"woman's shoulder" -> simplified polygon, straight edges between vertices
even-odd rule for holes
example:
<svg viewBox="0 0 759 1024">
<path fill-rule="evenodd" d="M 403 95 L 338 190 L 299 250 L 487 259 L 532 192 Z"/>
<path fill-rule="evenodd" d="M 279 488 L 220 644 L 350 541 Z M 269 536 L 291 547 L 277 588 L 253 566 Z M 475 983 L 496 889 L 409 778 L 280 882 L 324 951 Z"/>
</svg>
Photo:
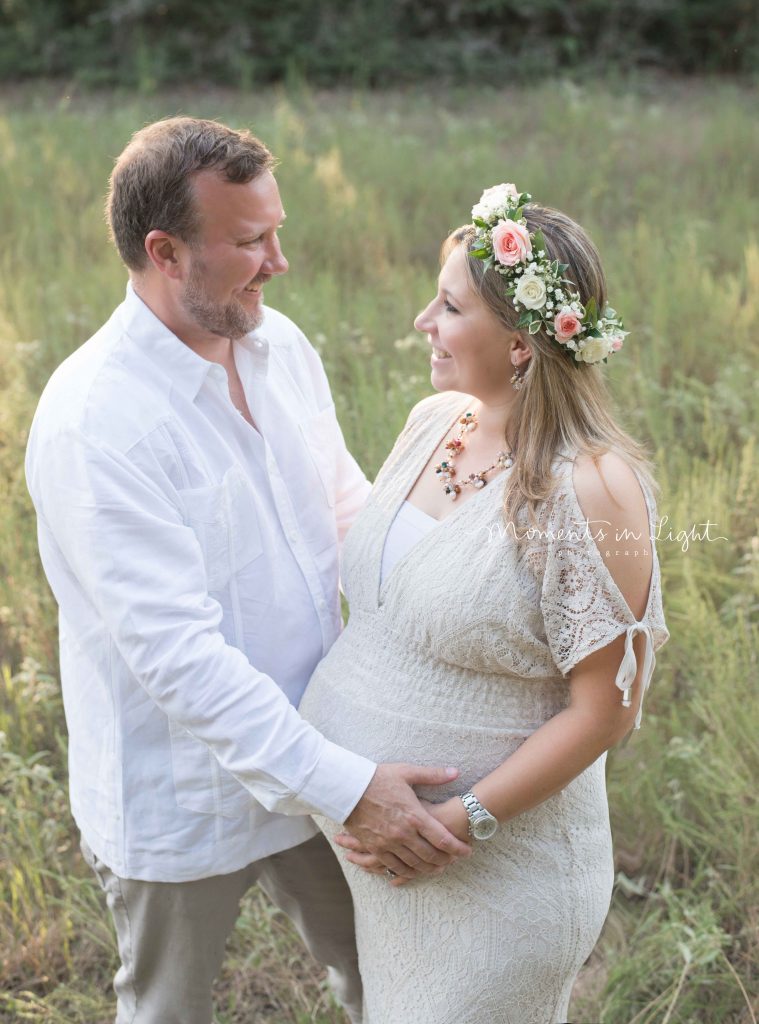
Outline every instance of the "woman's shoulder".
<svg viewBox="0 0 759 1024">
<path fill-rule="evenodd" d="M 423 399 L 412 408 L 405 424 L 397 437 L 391 450 L 375 479 L 375 491 L 380 483 L 384 485 L 391 481 L 397 472 L 405 472 L 406 461 L 419 459 L 419 452 L 429 448 L 430 455 L 443 434 L 453 422 L 458 412 L 464 409 L 468 396 L 454 392 L 434 393 Z"/>
<path fill-rule="evenodd" d="M 462 409 L 468 401 L 475 402 L 471 396 L 458 392 L 447 391 L 445 392 L 437 392 L 422 399 L 413 406 L 409 413 L 406 426 L 426 424 L 448 416 L 453 418 L 458 410 Z"/>
<path fill-rule="evenodd" d="M 643 476 L 624 454 L 609 450 L 595 457 L 579 452 L 565 467 L 566 493 L 571 494 L 576 518 L 582 526 L 589 541 L 595 542 L 600 557 L 637 618 L 643 613 L 654 563 L 652 532 L 654 507 L 650 490 Z"/>
<path fill-rule="evenodd" d="M 571 462 L 571 480 L 578 501 L 583 509 L 613 516 L 623 512 L 647 514 L 648 488 L 632 464 L 620 453 L 609 450 L 594 458 L 586 453 L 578 453 Z"/>
</svg>

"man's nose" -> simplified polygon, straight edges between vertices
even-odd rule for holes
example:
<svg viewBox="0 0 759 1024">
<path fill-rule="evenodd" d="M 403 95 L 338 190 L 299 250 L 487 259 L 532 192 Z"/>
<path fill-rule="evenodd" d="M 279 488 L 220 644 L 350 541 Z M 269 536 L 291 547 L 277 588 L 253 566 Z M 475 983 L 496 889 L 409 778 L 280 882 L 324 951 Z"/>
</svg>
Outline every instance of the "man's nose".
<svg viewBox="0 0 759 1024">
<path fill-rule="evenodd" d="M 274 242 L 267 259 L 266 264 L 267 272 L 273 275 L 280 275 L 286 273 L 289 268 L 289 264 L 283 253 L 278 240 Z"/>
</svg>

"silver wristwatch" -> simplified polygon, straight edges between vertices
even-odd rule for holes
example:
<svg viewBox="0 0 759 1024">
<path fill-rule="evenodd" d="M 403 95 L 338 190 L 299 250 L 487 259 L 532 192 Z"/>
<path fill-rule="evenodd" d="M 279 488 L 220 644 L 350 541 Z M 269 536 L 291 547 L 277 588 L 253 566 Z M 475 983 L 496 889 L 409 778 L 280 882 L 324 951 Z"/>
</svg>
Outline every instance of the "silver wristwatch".
<svg viewBox="0 0 759 1024">
<path fill-rule="evenodd" d="M 463 803 L 469 818 L 469 833 L 475 840 L 486 840 L 492 837 L 499 827 L 498 821 L 480 802 L 471 791 L 460 797 Z"/>
</svg>

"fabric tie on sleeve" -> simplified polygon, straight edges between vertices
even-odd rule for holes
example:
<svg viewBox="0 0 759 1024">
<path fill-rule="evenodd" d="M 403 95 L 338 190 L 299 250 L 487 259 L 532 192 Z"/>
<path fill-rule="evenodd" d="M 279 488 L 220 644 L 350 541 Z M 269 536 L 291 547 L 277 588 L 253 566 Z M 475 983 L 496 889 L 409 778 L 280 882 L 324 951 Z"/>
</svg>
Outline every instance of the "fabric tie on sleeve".
<svg viewBox="0 0 759 1024">
<path fill-rule="evenodd" d="M 636 635 L 640 633 L 646 637 L 641 692 L 641 700 L 634 724 L 634 729 L 639 729 L 642 715 L 643 698 L 651 680 L 655 665 L 652 630 L 650 626 L 641 622 L 636 622 L 628 627 L 626 631 L 625 652 L 615 681 L 616 685 L 622 692 L 622 706 L 631 707 L 632 688 L 637 672 L 637 662 L 633 641 Z"/>
</svg>

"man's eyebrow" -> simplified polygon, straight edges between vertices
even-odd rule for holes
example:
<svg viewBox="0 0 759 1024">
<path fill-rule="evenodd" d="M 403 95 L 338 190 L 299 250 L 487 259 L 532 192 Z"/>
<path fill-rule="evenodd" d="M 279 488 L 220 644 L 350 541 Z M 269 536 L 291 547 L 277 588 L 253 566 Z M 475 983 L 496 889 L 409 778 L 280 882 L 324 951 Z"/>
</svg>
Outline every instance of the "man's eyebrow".
<svg viewBox="0 0 759 1024">
<path fill-rule="evenodd" d="M 249 231 L 241 234 L 237 236 L 239 241 L 249 240 L 260 236 L 266 229 L 266 225 L 262 225 L 254 224 Z M 282 226 L 287 217 L 283 210 L 282 216 L 278 222 L 278 228 Z"/>
</svg>

